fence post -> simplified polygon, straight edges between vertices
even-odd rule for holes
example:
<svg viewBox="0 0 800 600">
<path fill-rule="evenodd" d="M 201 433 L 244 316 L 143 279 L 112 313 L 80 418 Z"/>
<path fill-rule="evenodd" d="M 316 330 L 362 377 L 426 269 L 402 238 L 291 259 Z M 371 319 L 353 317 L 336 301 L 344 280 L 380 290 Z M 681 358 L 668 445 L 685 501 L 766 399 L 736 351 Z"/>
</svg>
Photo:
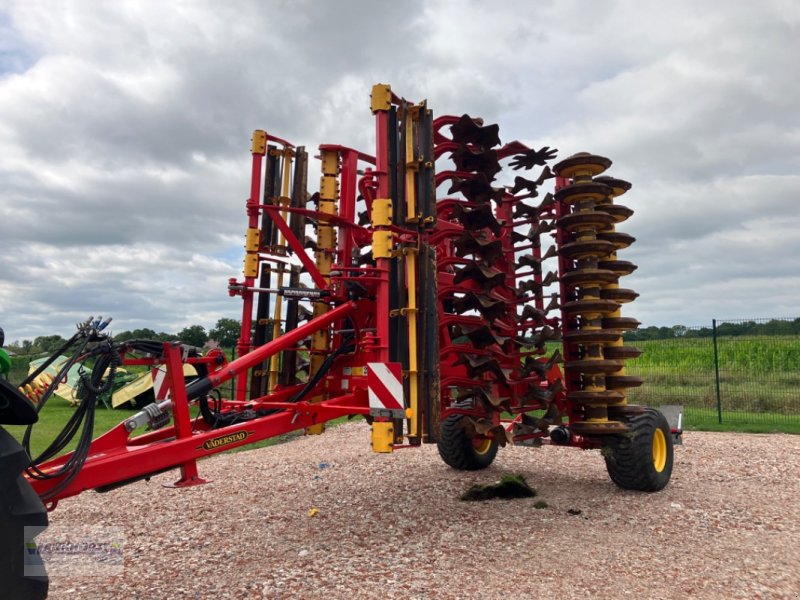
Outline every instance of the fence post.
<svg viewBox="0 0 800 600">
<path fill-rule="evenodd" d="M 719 363 L 717 331 L 716 319 L 712 319 L 712 333 L 714 356 L 715 382 L 717 406 L 718 418 L 718 422 L 722 424 L 722 410 L 720 386 Z"/>
</svg>

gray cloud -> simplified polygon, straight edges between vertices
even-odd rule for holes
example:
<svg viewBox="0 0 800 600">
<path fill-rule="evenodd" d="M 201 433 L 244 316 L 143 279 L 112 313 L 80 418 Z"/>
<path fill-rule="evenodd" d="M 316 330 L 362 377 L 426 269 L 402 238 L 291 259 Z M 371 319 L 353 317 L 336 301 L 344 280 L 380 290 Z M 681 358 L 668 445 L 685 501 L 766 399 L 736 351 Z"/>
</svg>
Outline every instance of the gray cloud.
<svg viewBox="0 0 800 600">
<path fill-rule="evenodd" d="M 797 237 L 800 153 L 800 81 L 793 76 L 800 49 L 800 6 L 791 1 L 696 3 L 682 0 L 650 9 L 642 3 L 561 1 L 490 3 L 467 0 L 435 3 L 273 1 L 227 3 L 13 3 L 0 14 L 0 321 L 11 339 L 62 332 L 92 312 L 113 313 L 117 330 L 139 327 L 173 330 L 195 322 L 210 326 L 221 316 L 238 316 L 240 304 L 226 295 L 226 278 L 239 275 L 249 176 L 249 136 L 258 127 L 314 149 L 320 143 L 339 143 L 370 150 L 375 136 L 367 98 L 372 84 L 382 80 L 410 99 L 427 98 L 436 114 L 468 112 L 501 124 L 501 138 L 559 147 L 563 156 L 585 149 L 613 157 L 613 174 L 635 182 L 624 202 L 638 212 L 623 228 L 640 239 L 624 256 L 641 266 L 625 283 L 643 295 L 628 311 L 648 324 L 701 323 L 712 317 L 792 315 L 800 287 Z"/>
</svg>

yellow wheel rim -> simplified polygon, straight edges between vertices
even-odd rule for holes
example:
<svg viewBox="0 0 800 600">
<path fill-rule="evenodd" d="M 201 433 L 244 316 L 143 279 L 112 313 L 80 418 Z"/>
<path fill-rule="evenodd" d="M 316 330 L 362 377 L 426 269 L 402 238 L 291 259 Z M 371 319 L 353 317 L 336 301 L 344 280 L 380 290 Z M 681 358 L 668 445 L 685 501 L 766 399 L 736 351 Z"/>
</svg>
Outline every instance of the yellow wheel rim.
<svg viewBox="0 0 800 600">
<path fill-rule="evenodd" d="M 476 440 L 473 442 L 474 448 L 476 453 L 480 455 L 484 455 L 488 453 L 491 447 L 492 443 L 492 439 L 484 438 L 480 440 Z"/>
<path fill-rule="evenodd" d="M 665 435 L 661 429 L 656 429 L 654 433 L 652 450 L 654 467 L 657 472 L 662 472 L 666 466 L 667 456 L 667 445 Z"/>
</svg>

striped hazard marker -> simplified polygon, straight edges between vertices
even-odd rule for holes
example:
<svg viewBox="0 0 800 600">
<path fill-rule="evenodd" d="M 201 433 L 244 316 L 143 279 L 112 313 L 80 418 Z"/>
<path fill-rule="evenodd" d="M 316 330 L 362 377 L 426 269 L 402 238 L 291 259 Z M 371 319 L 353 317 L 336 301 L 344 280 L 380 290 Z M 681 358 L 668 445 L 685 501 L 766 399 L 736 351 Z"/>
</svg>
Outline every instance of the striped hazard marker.
<svg viewBox="0 0 800 600">
<path fill-rule="evenodd" d="M 367 379 L 369 406 L 372 413 L 381 415 L 389 412 L 393 416 L 403 417 L 405 410 L 402 376 L 402 365 L 398 363 L 367 363 L 368 370 Z"/>
<path fill-rule="evenodd" d="M 156 400 L 156 402 L 170 398 L 169 382 L 166 367 L 162 366 L 163 367 L 156 367 L 151 370 L 151 376 L 153 380 L 153 388 Z"/>
</svg>

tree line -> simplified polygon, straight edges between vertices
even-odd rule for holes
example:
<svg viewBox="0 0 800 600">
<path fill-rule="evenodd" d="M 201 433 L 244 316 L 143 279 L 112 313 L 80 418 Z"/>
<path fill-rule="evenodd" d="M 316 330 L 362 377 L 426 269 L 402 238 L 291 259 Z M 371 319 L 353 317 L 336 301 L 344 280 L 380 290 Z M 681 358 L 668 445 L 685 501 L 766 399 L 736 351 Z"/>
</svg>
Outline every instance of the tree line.
<svg viewBox="0 0 800 600">
<path fill-rule="evenodd" d="M 241 321 L 230 318 L 220 318 L 212 329 L 207 330 L 201 325 L 190 325 L 175 333 L 160 332 L 147 328 L 119 332 L 113 336 L 115 340 L 121 342 L 133 339 L 145 339 L 161 341 L 178 341 L 193 346 L 202 347 L 210 340 L 217 342 L 223 349 L 231 349 L 235 347 L 240 334 Z M 800 335 L 800 317 L 792 320 L 776 319 L 760 322 L 753 321 L 717 322 L 717 336 L 763 336 Z M 690 327 L 683 325 L 668 326 L 649 326 L 626 332 L 624 337 L 627 341 L 713 337 L 712 326 Z M 38 336 L 32 340 L 25 339 L 20 342 L 16 341 L 7 345 L 8 349 L 17 354 L 25 355 L 48 354 L 53 353 L 67 341 L 59 335 Z"/>
<path fill-rule="evenodd" d="M 143 328 L 120 332 L 113 335 L 115 341 L 122 342 L 134 339 L 143 339 L 161 341 L 178 341 L 191 346 L 202 347 L 210 340 L 217 342 L 221 348 L 230 349 L 235 347 L 239 337 L 241 325 L 239 320 L 228 318 L 220 318 L 212 329 L 207 330 L 201 325 L 189 325 L 176 333 L 158 332 L 149 328 Z M 25 355 L 52 354 L 68 341 L 60 335 L 37 336 L 34 340 L 25 339 L 7 344 L 7 348 L 16 354 Z"/>
<path fill-rule="evenodd" d="M 716 329 L 716 336 L 765 336 L 800 335 L 800 317 L 792 320 L 784 319 L 771 319 L 767 321 L 759 322 L 752 320 L 743 321 L 717 322 Z M 625 340 L 635 341 L 640 340 L 675 339 L 712 337 L 714 333 L 712 326 L 694 327 L 689 327 L 682 325 L 676 325 L 671 327 L 662 327 L 650 326 L 631 331 L 625 333 Z"/>
</svg>

